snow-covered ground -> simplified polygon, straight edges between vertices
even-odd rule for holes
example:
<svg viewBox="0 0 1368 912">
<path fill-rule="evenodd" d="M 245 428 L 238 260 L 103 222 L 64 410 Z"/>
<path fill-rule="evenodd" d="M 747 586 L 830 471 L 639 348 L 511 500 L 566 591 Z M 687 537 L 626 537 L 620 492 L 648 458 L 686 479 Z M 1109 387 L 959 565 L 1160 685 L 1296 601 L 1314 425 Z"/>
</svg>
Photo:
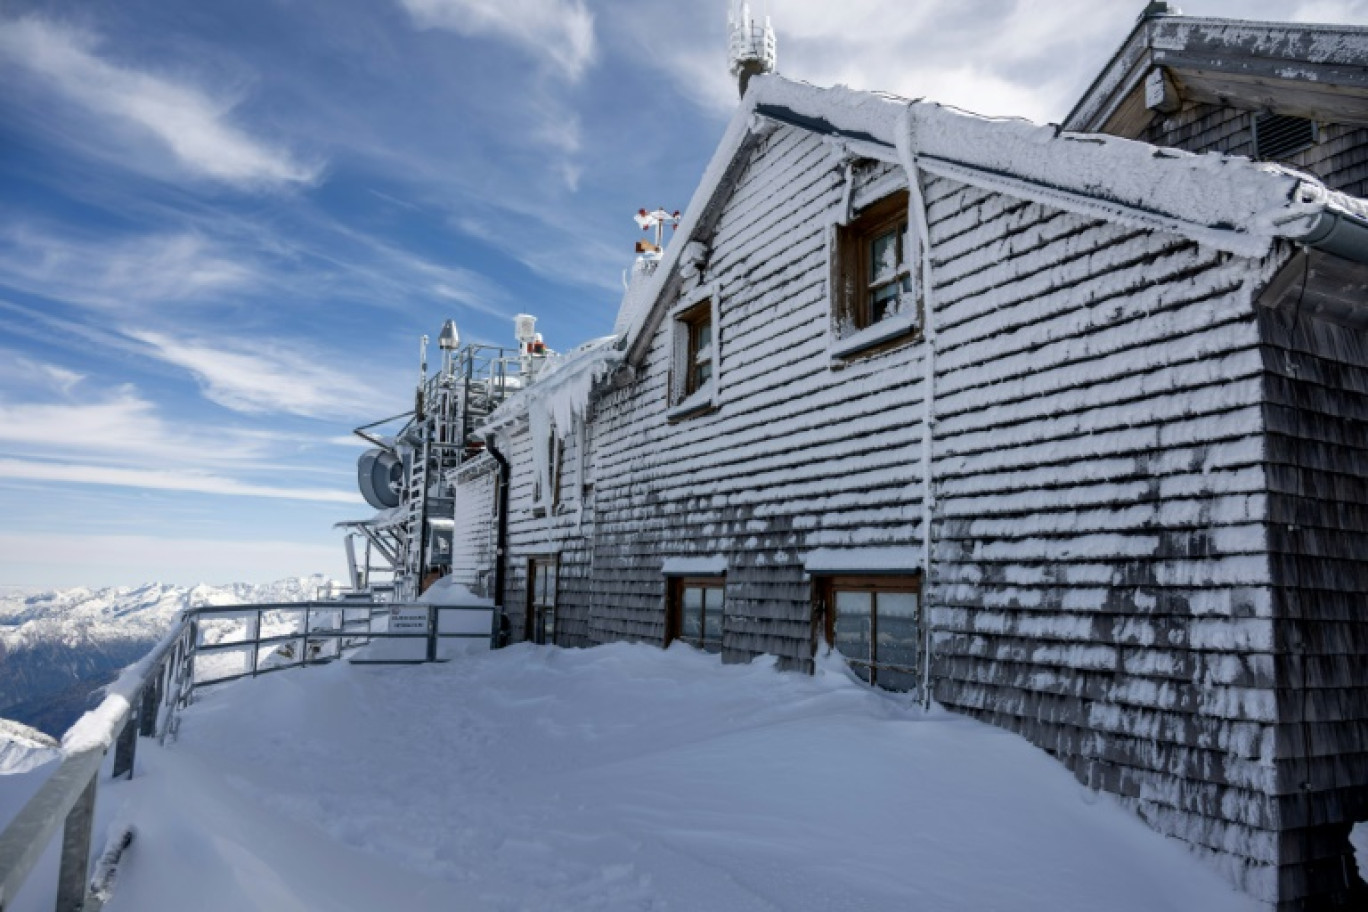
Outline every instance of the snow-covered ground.
<svg viewBox="0 0 1368 912">
<path fill-rule="evenodd" d="M 339 663 L 236 682 L 205 694 L 185 712 L 179 740 L 163 748 L 144 740 L 136 780 L 101 785 L 103 822 L 131 822 L 138 834 L 121 870 L 110 912 L 196 910 L 760 910 L 897 909 L 1062 912 L 1256 909 L 1178 844 L 1154 833 L 1108 798 L 1083 790 L 1059 764 L 1013 735 L 944 711 L 922 712 L 900 697 L 854 683 L 840 663 L 825 663 L 814 677 L 777 673 L 768 661 L 733 667 L 691 649 L 619 644 L 584 651 L 518 646 L 437 665 L 374 667 Z"/>
</svg>

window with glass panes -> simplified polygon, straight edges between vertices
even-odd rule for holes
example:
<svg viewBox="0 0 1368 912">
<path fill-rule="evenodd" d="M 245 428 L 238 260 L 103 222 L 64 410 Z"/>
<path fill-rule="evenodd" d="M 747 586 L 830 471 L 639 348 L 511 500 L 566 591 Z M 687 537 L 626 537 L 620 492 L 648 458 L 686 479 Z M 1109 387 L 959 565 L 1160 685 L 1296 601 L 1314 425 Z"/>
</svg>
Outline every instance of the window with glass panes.
<svg viewBox="0 0 1368 912">
<path fill-rule="evenodd" d="M 905 240 L 908 225 L 905 218 L 899 218 L 882 226 L 866 240 L 866 262 L 863 325 L 872 325 L 902 311 L 905 302 L 911 299 L 911 274 L 906 261 Z"/>
<path fill-rule="evenodd" d="M 723 622 L 725 610 L 725 577 L 713 577 L 676 577 L 670 579 L 665 645 L 677 639 L 709 652 L 722 652 Z"/>
<path fill-rule="evenodd" d="M 713 335 L 711 302 L 706 300 L 688 309 L 679 319 L 686 328 L 688 336 L 683 367 L 685 374 L 684 395 L 688 396 L 705 386 L 712 377 L 713 365 L 712 349 Z"/>
<path fill-rule="evenodd" d="M 529 558 L 528 563 L 528 586 L 525 623 L 525 639 L 539 644 L 554 645 L 556 641 L 556 600 L 558 576 L 558 562 L 555 556 Z"/>
<path fill-rule="evenodd" d="M 902 691 L 916 689 L 920 641 L 919 615 L 920 603 L 920 578 L 916 576 L 832 576 L 819 579 L 819 600 L 823 611 L 826 641 L 843 655 L 861 679 L 885 689 Z"/>
<path fill-rule="evenodd" d="M 843 334 L 859 331 L 899 314 L 907 313 L 917 306 L 913 283 L 913 272 L 907 240 L 908 224 L 907 215 L 908 195 L 905 191 L 892 194 L 869 206 L 839 233 L 836 296 L 837 321 Z"/>
</svg>

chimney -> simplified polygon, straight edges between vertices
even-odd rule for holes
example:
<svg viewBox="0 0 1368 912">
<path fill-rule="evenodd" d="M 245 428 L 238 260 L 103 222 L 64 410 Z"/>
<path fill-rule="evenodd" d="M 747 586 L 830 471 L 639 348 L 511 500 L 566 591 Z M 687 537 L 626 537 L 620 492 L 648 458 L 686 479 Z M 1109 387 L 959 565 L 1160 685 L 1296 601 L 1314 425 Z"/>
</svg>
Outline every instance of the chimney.
<svg viewBox="0 0 1368 912">
<path fill-rule="evenodd" d="M 768 16 L 765 17 L 763 26 L 757 25 L 750 12 L 750 4 L 741 0 L 734 0 L 728 17 L 729 31 L 729 69 L 732 76 L 737 78 L 740 97 L 744 97 L 749 80 L 753 75 L 774 73 L 777 60 L 775 35 Z"/>
<path fill-rule="evenodd" d="M 1182 15 L 1182 11 L 1174 4 L 1160 0 L 1151 0 L 1137 19 L 1142 22 L 1148 19 Z"/>
</svg>

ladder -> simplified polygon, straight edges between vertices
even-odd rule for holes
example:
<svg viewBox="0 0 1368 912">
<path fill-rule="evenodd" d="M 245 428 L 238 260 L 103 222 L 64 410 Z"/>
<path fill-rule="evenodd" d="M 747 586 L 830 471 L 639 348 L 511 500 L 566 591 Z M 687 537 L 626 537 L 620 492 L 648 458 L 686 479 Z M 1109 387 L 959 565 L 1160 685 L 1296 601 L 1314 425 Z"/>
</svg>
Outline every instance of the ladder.
<svg viewBox="0 0 1368 912">
<path fill-rule="evenodd" d="M 406 537 L 404 557 L 404 568 L 405 584 L 412 597 L 417 597 L 425 562 L 426 526 L 428 491 L 428 466 L 430 454 L 430 442 L 425 434 L 422 447 L 414 451 L 405 498 L 406 519 L 405 524 Z"/>
</svg>

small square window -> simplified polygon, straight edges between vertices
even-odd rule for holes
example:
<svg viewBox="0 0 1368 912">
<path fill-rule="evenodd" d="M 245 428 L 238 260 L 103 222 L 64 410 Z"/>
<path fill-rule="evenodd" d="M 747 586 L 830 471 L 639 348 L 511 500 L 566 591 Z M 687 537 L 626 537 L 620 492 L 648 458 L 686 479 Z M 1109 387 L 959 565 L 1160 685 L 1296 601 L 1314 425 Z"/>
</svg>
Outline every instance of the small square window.
<svg viewBox="0 0 1368 912">
<path fill-rule="evenodd" d="M 915 245 L 908 242 L 908 192 L 899 190 L 870 205 L 848 225 L 837 227 L 833 256 L 833 317 L 838 338 L 852 342 L 852 346 L 836 345 L 836 354 L 843 357 L 913 334 L 920 324 L 920 310 L 916 282 Z"/>
<path fill-rule="evenodd" d="M 857 675 L 867 682 L 888 690 L 904 691 L 917 689 L 920 654 L 920 576 L 828 576 L 817 578 L 817 596 L 824 637 L 827 643 L 843 655 Z"/>
<path fill-rule="evenodd" d="M 708 652 L 719 653 L 722 649 L 725 608 L 725 578 L 720 576 L 706 577 L 673 577 L 668 580 L 669 586 L 667 604 L 665 647 L 676 639 Z"/>
</svg>

